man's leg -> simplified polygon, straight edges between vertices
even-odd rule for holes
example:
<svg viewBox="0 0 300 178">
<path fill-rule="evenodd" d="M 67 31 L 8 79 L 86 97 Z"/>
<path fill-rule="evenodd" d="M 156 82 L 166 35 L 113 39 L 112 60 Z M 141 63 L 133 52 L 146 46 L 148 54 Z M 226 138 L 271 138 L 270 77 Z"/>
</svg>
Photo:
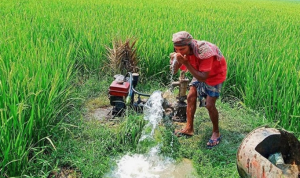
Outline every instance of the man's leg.
<svg viewBox="0 0 300 178">
<path fill-rule="evenodd" d="M 207 145 L 211 146 L 215 145 L 219 143 L 217 140 L 220 136 L 219 127 L 219 116 L 218 111 L 215 104 L 217 99 L 217 97 L 213 97 L 207 96 L 206 101 L 206 107 L 209 113 L 209 115 L 213 125 L 212 136 L 211 135 L 211 140 L 215 140 L 213 143 L 209 143 L 208 141 Z"/>
<path fill-rule="evenodd" d="M 187 117 L 187 122 L 185 128 L 179 132 L 187 135 L 193 135 L 194 133 L 193 125 L 195 110 L 196 112 L 197 91 L 197 88 L 194 86 L 190 86 L 189 95 L 188 93 L 187 100 L 187 107 L 186 111 Z"/>
</svg>

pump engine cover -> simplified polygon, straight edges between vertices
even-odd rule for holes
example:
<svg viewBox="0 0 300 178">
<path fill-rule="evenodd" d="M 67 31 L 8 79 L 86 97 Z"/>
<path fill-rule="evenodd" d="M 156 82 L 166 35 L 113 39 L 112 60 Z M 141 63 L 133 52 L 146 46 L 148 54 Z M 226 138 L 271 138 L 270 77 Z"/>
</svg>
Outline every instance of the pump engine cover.
<svg viewBox="0 0 300 178">
<path fill-rule="evenodd" d="M 129 86 L 130 86 L 129 82 L 117 83 L 116 79 L 115 81 L 113 81 L 109 88 L 109 94 L 115 96 L 127 96 L 129 91 Z"/>
</svg>

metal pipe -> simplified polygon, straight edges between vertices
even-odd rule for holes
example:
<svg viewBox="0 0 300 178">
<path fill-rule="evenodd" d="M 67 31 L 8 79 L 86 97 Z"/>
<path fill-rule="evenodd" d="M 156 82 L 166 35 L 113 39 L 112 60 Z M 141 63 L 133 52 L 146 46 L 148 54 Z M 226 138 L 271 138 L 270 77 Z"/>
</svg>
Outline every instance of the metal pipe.
<svg viewBox="0 0 300 178">
<path fill-rule="evenodd" d="M 132 89 L 133 91 L 139 95 L 144 96 L 150 97 L 150 95 L 148 94 L 141 93 L 137 91 L 133 88 Z"/>
<path fill-rule="evenodd" d="M 134 92 L 138 94 L 138 95 L 150 97 L 150 95 L 148 94 L 141 93 L 139 92 L 135 89 L 134 88 L 132 85 L 133 79 L 132 73 L 130 72 L 128 72 L 124 78 L 125 81 L 127 75 L 128 76 L 129 74 L 129 82 L 130 86 L 129 87 L 129 96 L 131 96 L 132 98 L 133 94 L 132 96 L 133 93 L 131 92 Z"/>
<path fill-rule="evenodd" d="M 132 93 L 132 74 L 133 73 L 129 72 L 125 75 L 124 80 L 126 80 L 126 75 L 127 77 L 129 73 L 129 94 L 131 97 Z"/>
</svg>

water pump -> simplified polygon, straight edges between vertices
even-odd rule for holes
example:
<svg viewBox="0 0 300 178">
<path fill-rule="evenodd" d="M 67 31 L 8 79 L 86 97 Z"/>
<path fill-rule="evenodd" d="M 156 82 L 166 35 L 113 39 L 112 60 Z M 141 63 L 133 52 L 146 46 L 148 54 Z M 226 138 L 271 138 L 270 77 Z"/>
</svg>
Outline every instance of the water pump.
<svg viewBox="0 0 300 178">
<path fill-rule="evenodd" d="M 141 100 L 141 96 L 151 97 L 149 96 L 151 95 L 141 93 L 135 90 L 136 87 L 138 82 L 139 77 L 139 73 L 134 73 L 128 72 L 125 76 L 120 74 L 114 76 L 114 80 L 111 84 L 109 88 L 109 95 L 110 103 L 113 107 L 112 112 L 113 117 L 117 116 L 118 117 L 123 116 L 124 112 L 128 107 L 132 107 L 135 111 L 140 112 L 144 111 L 143 110 L 143 106 L 146 102 Z M 135 103 L 134 99 L 134 95 L 136 94 L 138 95 L 138 99 Z"/>
<path fill-rule="evenodd" d="M 172 118 L 173 121 L 178 122 L 186 122 L 186 113 L 187 103 L 184 101 L 187 99 L 187 95 L 186 94 L 187 88 L 189 81 L 190 80 L 185 77 L 185 71 L 181 71 L 179 79 L 177 82 L 173 82 L 172 85 L 173 88 L 178 86 L 179 88 L 179 93 L 177 97 L 177 102 L 175 106 L 174 107 L 174 115 Z"/>
</svg>

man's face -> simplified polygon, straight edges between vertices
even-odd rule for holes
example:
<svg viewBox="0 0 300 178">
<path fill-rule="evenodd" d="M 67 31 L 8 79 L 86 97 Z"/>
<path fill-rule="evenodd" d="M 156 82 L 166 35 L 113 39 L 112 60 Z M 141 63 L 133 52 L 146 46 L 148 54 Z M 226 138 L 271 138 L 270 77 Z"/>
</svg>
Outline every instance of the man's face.
<svg viewBox="0 0 300 178">
<path fill-rule="evenodd" d="M 175 51 L 176 53 L 180 53 L 182 55 L 189 55 L 190 53 L 190 48 L 187 44 L 186 46 L 174 46 Z"/>
</svg>

